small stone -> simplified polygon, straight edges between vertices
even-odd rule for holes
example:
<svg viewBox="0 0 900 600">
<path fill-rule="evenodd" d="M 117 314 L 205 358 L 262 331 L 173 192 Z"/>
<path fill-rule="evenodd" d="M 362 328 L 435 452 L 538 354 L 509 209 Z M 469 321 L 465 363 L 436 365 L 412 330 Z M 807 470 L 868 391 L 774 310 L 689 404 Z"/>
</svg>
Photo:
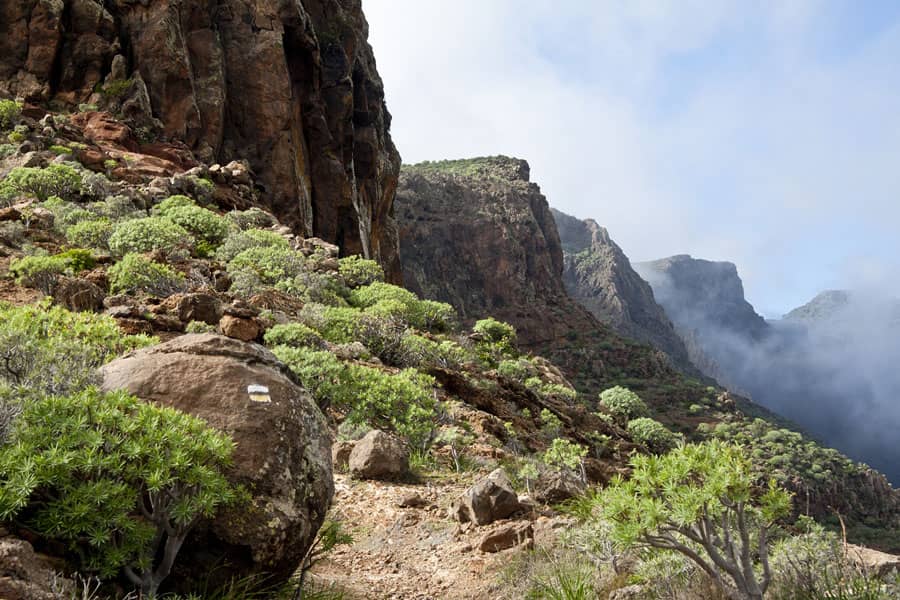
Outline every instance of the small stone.
<svg viewBox="0 0 900 600">
<path fill-rule="evenodd" d="M 261 329 L 255 319 L 238 317 L 226 314 L 219 320 L 219 326 L 223 334 L 228 337 L 248 342 L 256 339 L 260 335 Z"/>
<path fill-rule="evenodd" d="M 349 458 L 349 470 L 351 477 L 356 479 L 397 480 L 406 476 L 409 471 L 409 455 L 404 443 L 395 437 L 378 430 L 373 430 L 355 444 Z"/>
<path fill-rule="evenodd" d="M 524 544 L 530 548 L 533 544 L 534 535 L 532 523 L 528 522 L 518 523 L 515 522 L 502 525 L 487 533 L 482 539 L 479 545 L 480 551 L 492 553 Z"/>
<path fill-rule="evenodd" d="M 519 511 L 523 508 L 503 468 L 494 471 L 466 491 L 455 503 L 451 513 L 462 523 L 472 522 L 478 525 L 485 525 L 497 520 L 506 518 Z"/>
<path fill-rule="evenodd" d="M 422 498 L 420 494 L 413 492 L 405 495 L 397 502 L 397 506 L 403 508 L 422 508 L 428 506 L 428 501 Z"/>
<path fill-rule="evenodd" d="M 337 441 L 332 446 L 332 459 L 333 467 L 336 471 L 343 472 L 347 470 L 349 462 L 350 455 L 355 445 L 355 441 Z"/>
</svg>

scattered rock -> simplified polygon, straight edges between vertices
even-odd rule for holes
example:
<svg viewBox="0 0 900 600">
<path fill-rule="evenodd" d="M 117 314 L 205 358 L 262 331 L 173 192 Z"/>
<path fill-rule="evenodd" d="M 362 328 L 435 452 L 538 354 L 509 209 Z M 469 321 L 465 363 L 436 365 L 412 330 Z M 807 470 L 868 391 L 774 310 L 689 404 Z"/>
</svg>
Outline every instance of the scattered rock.
<svg viewBox="0 0 900 600">
<path fill-rule="evenodd" d="M 852 544 L 848 544 L 846 550 L 848 557 L 862 567 L 868 572 L 877 574 L 880 578 L 887 575 L 892 571 L 896 571 L 900 572 L 900 556 L 890 554 L 869 548 Z"/>
<path fill-rule="evenodd" d="M 544 504 L 556 504 L 577 496 L 583 492 L 586 487 L 580 478 L 569 472 L 565 471 L 557 471 L 546 475 L 542 477 L 536 482 L 535 487 L 534 499 Z"/>
<path fill-rule="evenodd" d="M 219 326 L 223 334 L 228 337 L 248 342 L 257 339 L 260 334 L 261 330 L 260 326 L 255 319 L 238 317 L 225 314 L 219 322 Z"/>
<path fill-rule="evenodd" d="M 406 476 L 409 471 L 409 455 L 404 443 L 396 437 L 379 430 L 373 430 L 356 443 L 349 457 L 349 470 L 351 477 L 356 479 L 397 480 Z"/>
<path fill-rule="evenodd" d="M 325 241 L 317 237 L 303 239 L 303 248 L 311 252 L 319 251 L 324 253 L 326 257 L 337 258 L 339 255 L 340 250 L 338 246 Z"/>
<path fill-rule="evenodd" d="M 452 509 L 452 515 L 462 523 L 472 522 L 478 525 L 485 525 L 497 520 L 506 518 L 523 509 L 504 469 L 496 469 L 486 477 L 467 490 L 457 501 Z"/>
<path fill-rule="evenodd" d="M 419 494 L 414 492 L 411 492 L 401 497 L 401 499 L 397 502 L 397 506 L 401 508 L 424 508 L 430 503 Z"/>
<path fill-rule="evenodd" d="M 347 470 L 349 462 L 350 455 L 356 443 L 353 441 L 336 441 L 332 447 L 332 460 L 334 471 L 344 472 Z"/>
<path fill-rule="evenodd" d="M 105 294 L 97 285 L 85 279 L 62 276 L 58 281 L 53 291 L 53 302 L 73 311 L 97 311 L 102 308 Z"/>
<path fill-rule="evenodd" d="M 212 325 L 218 324 L 223 315 L 222 303 L 215 295 L 204 293 L 189 293 L 185 294 L 176 294 L 165 299 L 162 304 L 164 308 L 175 315 L 183 322 L 199 321 Z"/>
<path fill-rule="evenodd" d="M 609 594 L 609 600 L 638 600 L 643 597 L 644 589 L 641 585 L 630 585 L 613 591 Z"/>
<path fill-rule="evenodd" d="M 183 335 L 171 341 L 127 354 L 102 368 L 103 389 L 125 389 L 144 400 L 171 406 L 204 419 L 212 426 L 229 433 L 237 443 L 230 480 L 245 486 L 254 495 L 251 503 L 222 513 L 214 520 L 198 527 L 179 555 L 174 581 L 185 581 L 223 570 L 213 567 L 228 563 L 227 578 L 265 572 L 278 582 L 292 576 L 322 523 L 334 492 L 331 459 L 331 438 L 325 419 L 311 398 L 295 381 L 287 368 L 263 347 L 212 334 Z M 250 396 L 249 385 L 267 390 Z"/>
<path fill-rule="evenodd" d="M 0 538 L 0 598 L 7 600 L 55 600 L 74 597 L 75 589 L 73 582 L 58 574 L 46 560 L 36 553 L 30 544 L 26 541 L 10 537 Z"/>
<path fill-rule="evenodd" d="M 482 539 L 479 545 L 480 551 L 492 553 L 524 544 L 529 548 L 533 546 L 534 533 L 532 523 L 528 522 L 510 522 L 502 525 L 487 533 Z"/>
</svg>

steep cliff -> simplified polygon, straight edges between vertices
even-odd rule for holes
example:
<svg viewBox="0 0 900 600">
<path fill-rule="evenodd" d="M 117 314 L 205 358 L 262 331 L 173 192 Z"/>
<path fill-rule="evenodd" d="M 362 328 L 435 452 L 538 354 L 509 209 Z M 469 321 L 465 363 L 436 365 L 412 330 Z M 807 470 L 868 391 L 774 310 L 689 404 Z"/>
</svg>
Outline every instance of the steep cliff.
<svg viewBox="0 0 900 600">
<path fill-rule="evenodd" d="M 303 235 L 315 235 L 340 245 L 346 254 L 360 253 L 380 260 L 393 280 L 399 278 L 396 228 L 391 214 L 400 158 L 389 136 L 390 116 L 385 107 L 383 89 L 367 39 L 368 29 L 359 0 L 170 0 L 97 2 L 93 0 L 11 0 L 0 3 L 0 96 L 62 106 L 97 105 L 123 116 L 144 138 L 183 141 L 202 161 L 225 163 L 235 159 L 248 159 L 259 180 L 263 202 L 283 221 Z"/>
<path fill-rule="evenodd" d="M 624 336 L 645 342 L 663 351 L 677 368 L 687 374 L 696 376 L 701 373 L 691 362 L 686 348 L 663 309 L 656 303 L 651 286 L 636 273 L 622 250 L 611 238 L 606 230 L 591 219 L 583 221 L 551 208 L 558 229 L 564 252 L 564 268 L 563 279 L 568 294 L 600 320 Z"/>
</svg>

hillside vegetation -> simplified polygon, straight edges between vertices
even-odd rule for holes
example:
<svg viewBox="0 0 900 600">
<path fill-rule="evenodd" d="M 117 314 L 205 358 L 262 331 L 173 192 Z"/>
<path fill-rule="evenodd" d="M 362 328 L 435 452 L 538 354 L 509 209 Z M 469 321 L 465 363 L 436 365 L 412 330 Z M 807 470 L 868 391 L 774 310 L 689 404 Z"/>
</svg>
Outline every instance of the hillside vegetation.
<svg viewBox="0 0 900 600">
<path fill-rule="evenodd" d="M 204 166 L 154 177 L 140 172 L 141 153 L 118 158 L 87 140 L 68 114 L 49 114 L 42 125 L 6 105 L 4 132 L 9 142 L 0 166 L 0 427 L 0 515 L 7 528 L 62 559 L 66 571 L 99 582 L 98 594 L 113 597 L 136 588 L 146 597 L 167 589 L 194 528 L 230 507 L 253 503 L 257 490 L 232 485 L 227 476 L 240 446 L 202 419 L 122 392 L 98 390 L 97 368 L 133 350 L 189 334 L 214 333 L 267 346 L 315 400 L 339 442 L 354 442 L 376 428 L 397 437 L 410 460 L 409 487 L 436 492 L 442 509 L 462 487 L 496 468 L 504 469 L 517 493 L 528 496 L 518 520 L 554 519 L 538 553 L 518 552 L 503 572 L 489 573 L 482 582 L 459 583 L 458 597 L 597 597 L 634 584 L 648 597 L 673 597 L 690 591 L 758 599 L 766 588 L 784 599 L 803 576 L 814 589 L 838 590 L 849 598 L 888 598 L 897 587 L 858 566 L 839 550 L 838 538 L 800 516 L 836 513 L 888 548 L 899 513 L 896 496 L 875 473 L 795 433 L 753 416 L 747 403 L 674 372 L 647 346 L 626 340 L 601 327 L 546 344 L 546 358 L 533 351 L 541 344 L 522 344 L 516 327 L 487 315 L 462 319 L 454 307 L 388 283 L 381 265 L 315 238 L 303 239 L 260 208 L 230 209 L 235 199 L 255 197 L 247 165 Z M 338 499 L 315 547 L 365 555 L 350 539 L 367 531 L 340 516 L 353 509 Z M 311 572 L 266 593 L 274 598 L 314 590 L 330 559 L 309 554 Z M 745 539 L 711 540 L 692 529 L 709 518 Z M 676 541 L 646 550 L 634 545 L 662 530 Z M 481 176 L 481 161 L 452 164 L 453 176 Z M 715 549 L 741 556 L 741 568 L 713 559 Z M 90 151 L 107 157 L 92 171 L 78 160 Z M 440 513 L 426 517 L 435 528 L 448 520 Z M 470 524 L 463 524 L 458 535 L 475 535 Z M 641 515 L 623 508 L 633 500 Z M 815 574 L 803 569 L 819 560 Z"/>
</svg>

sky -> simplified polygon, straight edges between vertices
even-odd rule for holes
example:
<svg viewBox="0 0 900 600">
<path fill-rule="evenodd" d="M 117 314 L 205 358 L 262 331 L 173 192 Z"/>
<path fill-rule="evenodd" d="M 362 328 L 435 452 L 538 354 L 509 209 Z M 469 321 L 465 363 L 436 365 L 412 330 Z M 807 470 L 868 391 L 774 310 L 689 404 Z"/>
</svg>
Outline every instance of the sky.
<svg viewBox="0 0 900 600">
<path fill-rule="evenodd" d="M 870 289 L 900 297 L 900 2 L 801 0 L 362 0 L 389 109 L 393 116 L 392 134 L 405 163 L 501 154 L 524 158 L 552 206 L 577 217 L 597 219 L 634 262 L 679 254 L 737 263 L 749 301 L 766 317 L 778 317 L 827 289 Z"/>
</svg>

